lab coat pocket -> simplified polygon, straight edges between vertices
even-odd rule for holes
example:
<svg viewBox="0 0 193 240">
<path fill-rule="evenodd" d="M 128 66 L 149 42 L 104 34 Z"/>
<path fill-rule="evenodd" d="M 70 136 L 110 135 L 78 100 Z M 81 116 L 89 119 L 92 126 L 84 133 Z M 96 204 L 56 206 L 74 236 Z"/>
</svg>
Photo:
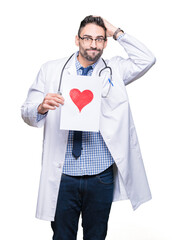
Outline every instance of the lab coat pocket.
<svg viewBox="0 0 193 240">
<path fill-rule="evenodd" d="M 136 131 L 135 127 L 131 127 L 130 130 L 130 147 L 132 148 L 136 148 L 138 144 L 138 140 Z"/>
<path fill-rule="evenodd" d="M 135 127 L 131 127 L 130 130 L 130 155 L 133 156 L 134 160 L 135 158 L 138 159 L 142 159 L 141 151 L 140 148 L 137 135 Z"/>
<path fill-rule="evenodd" d="M 45 147 L 45 139 L 43 139 L 42 144 L 42 153 L 41 166 L 43 166 L 44 153 Z"/>
<path fill-rule="evenodd" d="M 110 83 L 109 81 L 105 81 L 109 83 L 107 85 L 103 87 L 102 94 L 102 99 L 104 103 L 105 101 L 105 105 L 109 107 L 111 109 L 109 110 L 114 110 L 118 107 L 123 103 L 129 100 L 126 93 L 117 82 Z"/>
</svg>

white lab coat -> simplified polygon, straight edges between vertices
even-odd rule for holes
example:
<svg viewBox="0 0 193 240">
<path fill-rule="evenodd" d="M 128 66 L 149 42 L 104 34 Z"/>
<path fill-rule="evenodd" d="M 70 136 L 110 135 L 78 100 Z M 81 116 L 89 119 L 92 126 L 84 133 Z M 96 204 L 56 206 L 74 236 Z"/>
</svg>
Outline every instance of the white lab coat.
<svg viewBox="0 0 193 240">
<path fill-rule="evenodd" d="M 124 48 L 128 55 L 127 59 L 118 56 L 106 61 L 107 65 L 111 67 L 113 72 L 113 82 L 114 86 L 111 89 L 107 98 L 102 98 L 101 103 L 100 126 L 100 131 L 105 142 L 115 162 L 114 172 L 115 180 L 114 196 L 113 201 L 126 199 L 130 199 L 132 206 L 134 210 L 141 204 L 151 199 L 151 195 L 145 171 L 138 141 L 136 132 L 131 113 L 125 86 L 126 85 L 142 76 L 155 62 L 155 58 L 151 52 L 140 42 L 126 33 L 118 42 Z M 31 126 L 38 127 L 44 126 L 43 148 L 42 159 L 42 167 L 37 206 L 36 217 L 43 220 L 53 221 L 54 219 L 61 176 L 65 159 L 65 155 L 68 138 L 68 130 L 60 130 L 59 125 L 61 107 L 49 112 L 47 116 L 42 120 L 38 122 L 36 120 L 38 106 L 42 101 L 47 93 L 57 93 L 61 70 L 68 58 L 64 58 L 58 60 L 47 62 L 41 68 L 35 81 L 29 90 L 27 98 L 21 109 L 23 120 Z M 65 81 L 65 74 L 76 75 L 75 60 L 73 56 L 64 70 L 63 81 Z M 99 72 L 105 66 L 101 58 L 93 71 L 93 75 L 98 76 Z M 103 74 L 103 89 L 107 88 L 109 74 L 108 72 Z"/>
</svg>

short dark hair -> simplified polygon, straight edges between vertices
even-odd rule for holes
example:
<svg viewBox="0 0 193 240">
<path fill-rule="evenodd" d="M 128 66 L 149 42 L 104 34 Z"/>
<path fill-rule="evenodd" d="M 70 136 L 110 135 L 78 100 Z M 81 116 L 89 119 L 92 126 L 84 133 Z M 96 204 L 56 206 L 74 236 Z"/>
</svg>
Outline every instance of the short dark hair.
<svg viewBox="0 0 193 240">
<path fill-rule="evenodd" d="M 106 38 L 106 30 L 107 30 L 104 23 L 103 19 L 100 17 L 95 17 L 91 15 L 90 15 L 86 17 L 81 21 L 80 26 L 78 32 L 78 36 L 80 36 L 81 29 L 87 25 L 87 24 L 92 23 L 93 23 L 103 28 L 105 32 L 105 40 Z"/>
</svg>

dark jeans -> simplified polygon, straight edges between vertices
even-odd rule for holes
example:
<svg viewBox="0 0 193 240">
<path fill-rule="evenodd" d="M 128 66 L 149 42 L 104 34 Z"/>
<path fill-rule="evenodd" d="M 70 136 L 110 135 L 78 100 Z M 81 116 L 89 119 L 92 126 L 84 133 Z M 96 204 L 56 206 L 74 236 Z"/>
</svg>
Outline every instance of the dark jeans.
<svg viewBox="0 0 193 240">
<path fill-rule="evenodd" d="M 108 169 L 97 175 L 89 176 L 70 176 L 63 174 L 61 180 L 56 211 L 55 218 L 54 222 L 50 222 L 54 233 L 53 240 L 76 240 L 80 213 L 81 213 L 82 217 L 83 237 L 84 240 L 104 240 L 106 236 L 107 232 L 107 225 L 112 202 L 113 194 L 114 181 L 113 174 L 113 166 L 108 168 Z"/>
</svg>

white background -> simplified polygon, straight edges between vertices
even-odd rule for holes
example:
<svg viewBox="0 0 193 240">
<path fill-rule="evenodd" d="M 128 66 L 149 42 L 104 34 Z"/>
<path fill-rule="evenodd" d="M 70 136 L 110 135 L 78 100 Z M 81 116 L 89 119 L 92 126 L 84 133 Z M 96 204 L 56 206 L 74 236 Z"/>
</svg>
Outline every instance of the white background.
<svg viewBox="0 0 193 240">
<path fill-rule="evenodd" d="M 1 239 L 47 240 L 52 238 L 52 233 L 49 222 L 41 221 L 34 219 L 39 180 L 41 161 L 42 129 L 38 129 L 27 126 L 20 117 L 20 108 L 26 97 L 28 89 L 34 80 L 41 65 L 46 61 L 67 56 L 78 49 L 73 42 L 81 20 L 86 16 L 92 14 L 101 15 L 116 26 L 121 28 L 141 41 L 154 53 L 157 59 L 156 65 L 144 76 L 127 87 L 132 111 L 148 177 L 153 196 L 153 200 L 143 205 L 137 210 L 133 212 L 129 201 L 118 202 L 113 204 L 109 223 L 109 228 L 107 240 L 172 240 L 193 239 L 192 225 L 193 205 L 193 173 L 193 159 L 192 146 L 193 142 L 192 83 L 193 45 L 192 24 L 193 20 L 191 2 L 187 0 L 180 1 L 176 0 L 132 0 L 107 1 L 101 0 L 96 1 L 34 0 L 9 0 L 0 2 L 0 70 L 1 92 L 0 96 L 1 110 L 1 132 L 0 203 Z M 118 43 L 110 39 L 103 56 L 108 59 L 116 54 L 126 56 Z M 81 228 L 77 239 L 81 239 L 82 233 Z"/>
</svg>

